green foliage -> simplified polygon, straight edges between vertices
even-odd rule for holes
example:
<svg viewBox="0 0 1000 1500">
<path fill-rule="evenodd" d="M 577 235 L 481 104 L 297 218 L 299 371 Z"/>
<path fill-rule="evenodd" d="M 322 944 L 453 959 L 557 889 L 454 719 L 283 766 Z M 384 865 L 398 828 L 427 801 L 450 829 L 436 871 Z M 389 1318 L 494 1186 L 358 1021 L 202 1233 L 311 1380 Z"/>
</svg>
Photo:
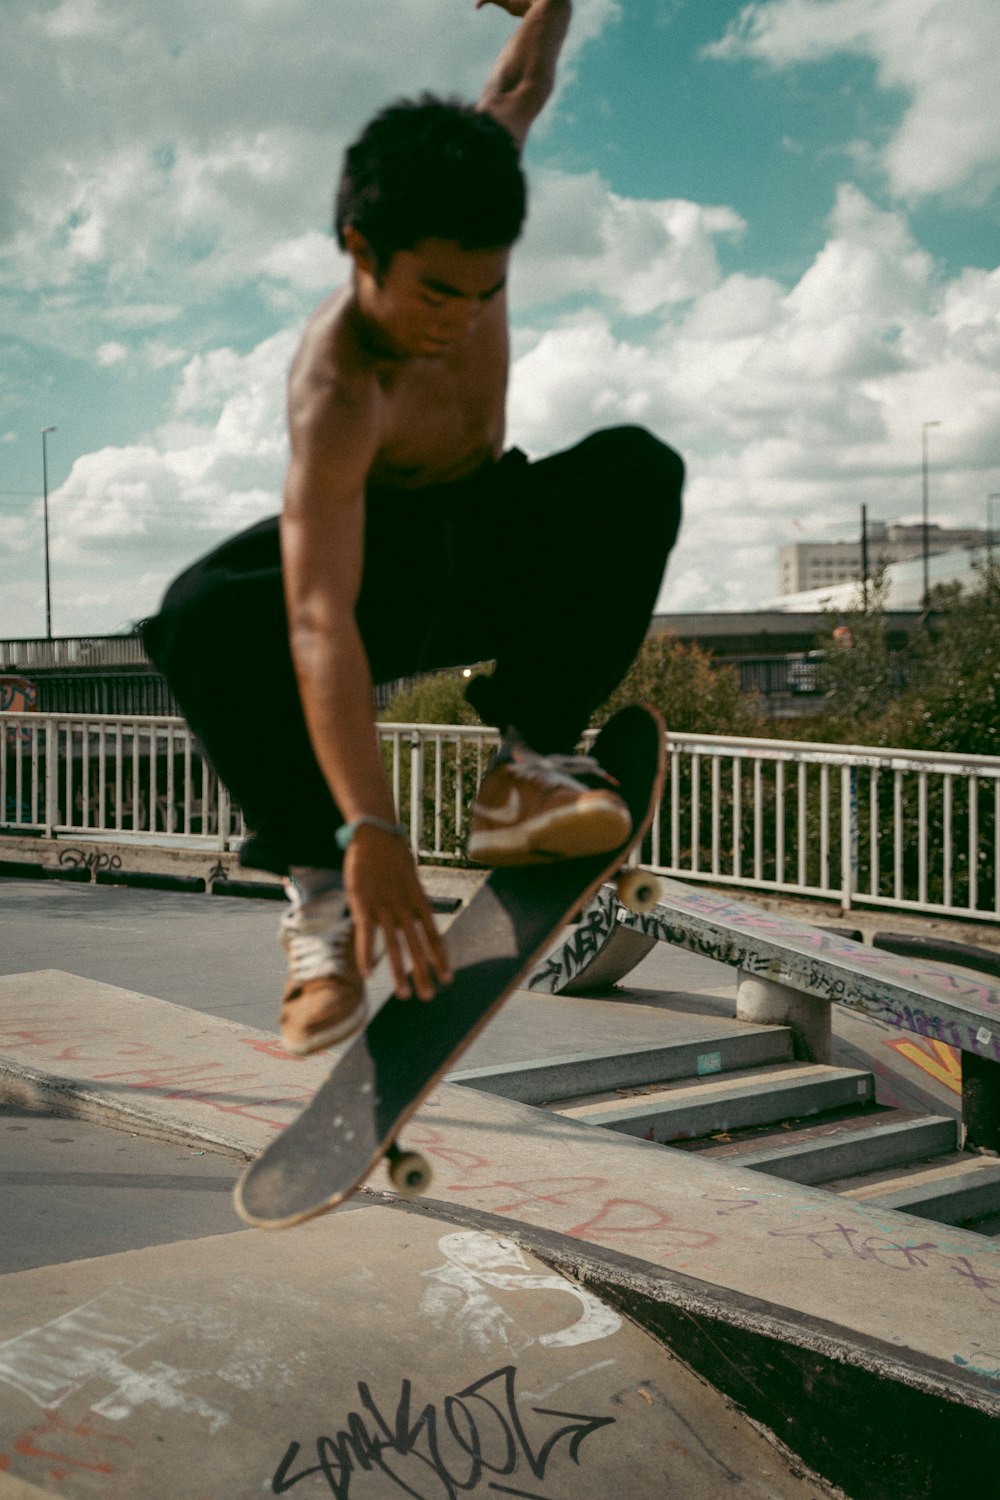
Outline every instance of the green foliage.
<svg viewBox="0 0 1000 1500">
<path fill-rule="evenodd" d="M 890 653 L 886 637 L 884 591 L 879 590 L 867 615 L 860 610 L 847 617 L 854 644 L 835 645 L 831 628 L 823 644 L 827 654 L 823 672 L 829 698 L 825 715 L 781 723 L 774 732 L 796 738 L 861 743 L 874 747 L 974 755 L 1000 755 L 1000 566 L 991 562 L 980 568 L 977 586 L 965 592 L 956 585 L 934 590 L 929 616 L 913 634 L 904 653 Z M 997 839 L 994 783 L 985 781 L 949 784 L 944 778 L 930 777 L 923 787 L 916 772 L 882 776 L 874 784 L 860 771 L 859 793 L 865 808 L 859 825 L 861 869 L 873 857 L 867 828 L 872 801 L 877 805 L 879 827 L 889 827 L 897 798 L 903 815 L 900 854 L 902 888 L 916 891 L 920 877 L 920 821 L 927 827 L 927 893 L 930 901 L 944 900 L 947 893 L 973 905 L 994 888 Z M 890 854 L 883 849 L 878 881 L 880 895 L 895 895 Z M 950 818 L 951 838 L 946 844 L 945 829 Z"/>
<path fill-rule="evenodd" d="M 627 675 L 594 717 L 598 726 L 625 704 L 638 701 L 647 702 L 661 711 L 669 731 L 740 736 L 760 734 L 763 726 L 756 700 L 741 694 L 738 673 L 733 667 L 715 665 L 710 655 L 697 646 L 683 644 L 667 631 L 648 636 Z"/>
<path fill-rule="evenodd" d="M 979 585 L 974 591 L 936 590 L 931 600 L 938 617 L 916 646 L 920 667 L 920 710 L 913 712 L 908 728 L 913 748 L 979 755 L 1000 755 L 1000 565 L 992 561 L 979 569 Z"/>
<path fill-rule="evenodd" d="M 773 732 L 790 737 L 949 753 L 1000 754 L 1000 564 L 981 566 L 978 586 L 967 592 L 955 585 L 934 590 L 929 618 L 914 632 L 904 652 L 892 652 L 887 637 L 884 585 L 877 580 L 867 613 L 860 608 L 829 622 L 819 644 L 826 654 L 819 676 L 828 696 L 824 714 L 783 723 Z M 834 637 L 836 625 L 847 625 L 851 644 Z"/>
<path fill-rule="evenodd" d="M 466 725 L 479 724 L 479 718 L 464 697 L 468 681 L 460 673 L 449 671 L 430 675 L 420 680 L 411 688 L 395 694 L 379 716 L 380 720 L 387 723 L 418 723 Z"/>
<path fill-rule="evenodd" d="M 900 662 L 889 647 L 885 620 L 887 585 L 884 568 L 869 585 L 867 605 L 859 598 L 858 606 L 844 614 L 827 616 L 826 627 L 819 644 L 825 655 L 818 671 L 819 684 L 828 697 L 830 713 L 850 738 L 859 738 L 859 728 L 879 718 L 887 706 L 903 689 L 905 673 Z M 846 737 L 838 731 L 836 738 Z"/>
<path fill-rule="evenodd" d="M 420 798 L 421 849 L 425 856 L 463 863 L 466 810 L 476 791 L 491 745 L 483 743 L 479 736 L 463 740 L 460 729 L 482 723 L 464 696 L 469 681 L 458 671 L 446 671 L 422 678 L 411 688 L 395 694 L 379 716 L 381 724 L 430 724 L 454 726 L 455 733 L 424 745 L 418 783 Z M 409 828 L 412 808 L 412 760 L 408 741 L 404 735 L 397 777 L 399 814 Z M 383 743 L 383 762 L 388 777 L 392 776 L 392 746 Z"/>
</svg>

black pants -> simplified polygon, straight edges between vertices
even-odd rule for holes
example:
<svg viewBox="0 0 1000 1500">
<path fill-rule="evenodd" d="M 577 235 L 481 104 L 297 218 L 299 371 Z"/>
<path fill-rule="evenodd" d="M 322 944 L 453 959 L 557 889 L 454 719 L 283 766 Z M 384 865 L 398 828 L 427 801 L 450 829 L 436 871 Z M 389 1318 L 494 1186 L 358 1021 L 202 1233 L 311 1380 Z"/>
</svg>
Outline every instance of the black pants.
<svg viewBox="0 0 1000 1500">
<path fill-rule="evenodd" d="M 366 498 L 365 563 L 356 615 L 375 684 L 444 667 L 496 660 L 495 674 L 473 679 L 467 696 L 483 720 L 503 730 L 512 723 L 539 752 L 572 751 L 594 711 L 624 676 L 644 637 L 679 521 L 683 465 L 677 454 L 641 428 L 622 428 L 596 433 L 565 453 L 531 463 L 518 449 L 458 483 L 419 490 L 371 488 Z M 144 625 L 145 648 L 166 677 L 191 727 L 255 833 L 243 850 L 243 862 L 283 873 L 289 865 L 337 866 L 341 859 L 332 836 L 342 821 L 312 752 L 290 659 L 276 516 L 240 533 L 188 569 L 170 586 L 159 614 Z"/>
</svg>

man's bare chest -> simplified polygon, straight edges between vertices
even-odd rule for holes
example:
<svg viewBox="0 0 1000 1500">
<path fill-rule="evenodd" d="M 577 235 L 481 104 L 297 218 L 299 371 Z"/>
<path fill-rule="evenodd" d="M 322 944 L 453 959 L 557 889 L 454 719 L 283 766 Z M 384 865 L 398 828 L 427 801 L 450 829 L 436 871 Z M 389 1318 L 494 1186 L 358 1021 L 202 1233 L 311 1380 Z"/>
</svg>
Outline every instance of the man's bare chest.
<svg viewBox="0 0 1000 1500">
<path fill-rule="evenodd" d="M 383 427 L 373 478 L 421 485 L 499 454 L 503 441 L 507 370 L 505 352 L 493 351 L 493 358 L 417 362 L 388 384 L 384 392 Z"/>
</svg>

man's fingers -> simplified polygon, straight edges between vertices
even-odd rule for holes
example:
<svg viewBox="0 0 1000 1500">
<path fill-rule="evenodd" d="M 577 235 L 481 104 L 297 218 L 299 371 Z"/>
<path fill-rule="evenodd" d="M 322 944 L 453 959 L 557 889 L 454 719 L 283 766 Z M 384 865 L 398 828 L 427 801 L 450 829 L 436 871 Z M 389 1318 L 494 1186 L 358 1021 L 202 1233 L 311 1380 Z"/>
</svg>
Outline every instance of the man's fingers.
<svg viewBox="0 0 1000 1500">
<path fill-rule="evenodd" d="M 409 952 L 414 988 L 419 999 L 426 1001 L 433 999 L 436 992 L 436 988 L 428 959 L 428 946 L 425 931 L 414 918 L 407 916 L 403 930 Z"/>
<path fill-rule="evenodd" d="M 434 923 L 425 929 L 432 964 L 442 984 L 450 984 L 454 978 L 449 956 L 442 936 Z"/>
<path fill-rule="evenodd" d="M 403 1001 L 412 997 L 412 988 L 400 944 L 398 933 L 394 926 L 383 925 L 383 932 L 387 954 L 394 979 L 395 995 Z"/>
<path fill-rule="evenodd" d="M 355 918 L 355 955 L 362 978 L 367 980 L 370 976 L 374 961 L 374 946 L 376 929 L 370 925 L 365 916 L 359 912 Z"/>
</svg>

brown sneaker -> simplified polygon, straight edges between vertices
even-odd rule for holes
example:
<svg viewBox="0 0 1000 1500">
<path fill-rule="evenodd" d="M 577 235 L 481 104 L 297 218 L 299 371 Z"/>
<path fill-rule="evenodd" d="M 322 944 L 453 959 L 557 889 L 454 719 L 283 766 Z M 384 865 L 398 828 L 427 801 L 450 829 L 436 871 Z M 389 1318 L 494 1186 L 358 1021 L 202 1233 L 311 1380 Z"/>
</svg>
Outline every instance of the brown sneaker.
<svg viewBox="0 0 1000 1500">
<path fill-rule="evenodd" d="M 581 756 L 540 756 L 518 741 L 505 746 L 484 777 L 471 810 L 471 827 L 466 849 L 471 859 L 490 866 L 522 866 L 609 852 L 627 841 L 632 829 L 631 816 L 614 783 L 592 758 Z"/>
<path fill-rule="evenodd" d="M 357 966 L 354 943 L 354 927 L 341 892 L 332 890 L 304 901 L 296 898 L 281 922 L 281 941 L 289 957 L 289 976 L 281 1002 L 280 1029 L 285 1048 L 295 1055 L 304 1056 L 343 1041 L 362 1028 L 366 1019 L 365 988 Z"/>
</svg>

